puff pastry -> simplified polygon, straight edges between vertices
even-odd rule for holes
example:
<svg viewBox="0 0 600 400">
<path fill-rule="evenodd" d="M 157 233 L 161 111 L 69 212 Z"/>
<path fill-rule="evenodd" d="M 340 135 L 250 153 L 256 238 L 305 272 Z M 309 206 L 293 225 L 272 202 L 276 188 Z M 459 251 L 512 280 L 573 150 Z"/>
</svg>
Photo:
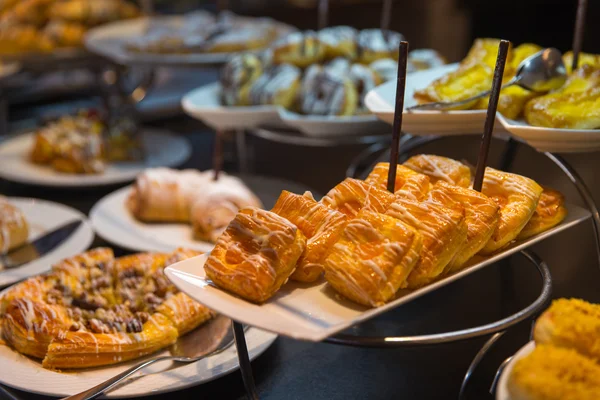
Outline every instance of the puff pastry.
<svg viewBox="0 0 600 400">
<path fill-rule="evenodd" d="M 21 245 L 27 241 L 29 234 L 29 225 L 22 211 L 10 203 L 6 197 L 0 195 L 0 254 L 3 254 Z M 0 269 L 2 269 L 2 265 L 0 263 Z"/>
<path fill-rule="evenodd" d="M 312 282 L 319 278 L 324 270 L 323 262 L 329 250 L 340 237 L 348 219 L 344 214 L 315 201 L 310 193 L 301 196 L 284 190 L 271 211 L 287 219 L 299 228 L 307 239 L 306 249 L 298 261 L 295 272 L 291 275 L 291 279 L 303 282 Z"/>
<path fill-rule="evenodd" d="M 50 273 L 30 279 L 16 285 L 4 294 L 0 300 L 0 314 L 3 324 L 3 336 L 7 343 L 23 354 L 42 359 L 42 366 L 51 369 L 77 369 L 112 364 L 149 354 L 175 342 L 178 336 L 192 330 L 215 314 L 178 291 L 164 276 L 163 269 L 167 263 L 199 254 L 188 250 L 179 250 L 171 255 L 145 253 L 114 259 L 111 249 L 96 249 L 63 261 L 53 267 Z"/>
<path fill-rule="evenodd" d="M 494 200 L 500 208 L 499 222 L 491 238 L 479 254 L 488 255 L 510 244 L 519 234 L 530 220 L 536 209 L 543 190 L 536 182 L 529 178 L 514 174 L 493 169 L 488 167 L 485 172 L 482 189 L 482 193 Z"/>
<path fill-rule="evenodd" d="M 383 213 L 394 200 L 394 195 L 386 191 L 369 184 L 367 182 L 351 178 L 347 178 L 328 192 L 327 195 L 322 198 L 321 202 L 328 207 L 341 212 L 351 218 L 356 216 L 360 210 L 364 209 L 373 211 Z"/>
<path fill-rule="evenodd" d="M 421 200 L 425 198 L 430 188 L 430 179 L 425 175 L 417 172 L 403 165 L 396 165 L 396 175 L 394 189 L 395 193 L 401 192 L 404 196 L 417 200 Z M 365 181 L 370 184 L 374 185 L 383 190 L 387 190 L 387 184 L 389 169 L 389 163 L 384 162 L 380 162 L 373 169 Z"/>
<path fill-rule="evenodd" d="M 547 230 L 557 225 L 564 220 L 567 214 L 567 210 L 564 204 L 565 203 L 564 196 L 559 192 L 548 187 L 543 186 L 543 191 L 534 213 L 527 224 L 519 234 L 517 238 L 519 240 L 524 240 Z"/>
<path fill-rule="evenodd" d="M 287 280 L 294 271 L 296 264 L 306 247 L 306 239 L 301 230 L 284 218 L 272 212 L 249 207 L 241 210 L 236 216 L 218 240 L 204 266 L 206 275 L 218 286 L 253 302 L 261 303 L 269 299 Z"/>
<path fill-rule="evenodd" d="M 457 253 L 467 238 L 467 227 L 465 223 L 465 213 L 463 208 L 458 211 L 433 202 L 419 202 L 398 196 L 385 213 L 404 222 L 416 229 L 423 236 L 423 244 L 420 254 L 420 258 L 415 267 L 408 278 L 408 289 L 415 289 L 426 285 L 444 273 L 449 263 Z"/>
<path fill-rule="evenodd" d="M 406 167 L 429 177 L 433 184 L 440 180 L 456 186 L 465 187 L 469 187 L 471 183 L 471 171 L 469 167 L 455 160 L 441 156 L 421 154 L 412 157 L 403 164 Z"/>
<path fill-rule="evenodd" d="M 328 282 L 333 288 L 344 296 L 360 304 L 374 307 L 381 306 L 393 297 L 399 288 L 406 287 L 406 280 L 410 273 L 416 265 L 422 245 L 421 235 L 412 227 L 392 217 L 379 213 L 363 210 L 356 217 L 347 224 L 340 240 L 334 245 L 325 262 L 325 276 Z"/>
<path fill-rule="evenodd" d="M 452 260 L 449 265 L 449 271 L 452 272 L 461 269 L 469 259 L 479 252 L 484 247 L 491 237 L 497 227 L 499 218 L 499 207 L 494 201 L 485 195 L 474 190 L 448 184 L 443 181 L 437 181 L 429 195 L 430 200 L 445 206 L 457 210 L 459 213 L 464 207 L 465 217 L 465 223 L 467 227 L 467 238 L 461 246 Z"/>
</svg>

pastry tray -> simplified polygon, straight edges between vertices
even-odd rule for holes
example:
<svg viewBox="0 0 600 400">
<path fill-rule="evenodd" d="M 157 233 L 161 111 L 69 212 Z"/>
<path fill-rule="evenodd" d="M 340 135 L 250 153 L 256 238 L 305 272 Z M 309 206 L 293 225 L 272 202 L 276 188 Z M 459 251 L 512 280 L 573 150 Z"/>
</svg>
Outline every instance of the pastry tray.
<svg viewBox="0 0 600 400">
<path fill-rule="evenodd" d="M 521 242 L 515 243 L 500 253 L 485 258 L 481 257 L 474 259 L 468 267 L 427 286 L 413 291 L 401 290 L 396 299 L 381 307 L 371 308 L 361 306 L 343 298 L 324 282 L 316 284 L 304 284 L 288 281 L 273 298 L 261 305 L 251 303 L 216 287 L 205 276 L 203 266 L 207 256 L 203 255 L 177 263 L 165 269 L 166 275 L 178 288 L 206 306 L 239 322 L 296 339 L 311 341 L 321 341 L 341 331 L 422 296 L 528 247 L 540 241 L 580 223 L 591 216 L 590 212 L 578 206 L 567 204 L 568 215 L 562 223 L 547 231 Z"/>
</svg>

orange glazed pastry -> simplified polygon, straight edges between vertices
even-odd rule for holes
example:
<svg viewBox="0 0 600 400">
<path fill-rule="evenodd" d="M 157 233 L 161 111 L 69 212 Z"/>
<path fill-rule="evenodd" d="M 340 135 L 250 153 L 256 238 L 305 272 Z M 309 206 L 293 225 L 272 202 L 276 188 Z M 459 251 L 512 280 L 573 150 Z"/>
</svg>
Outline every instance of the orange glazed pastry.
<svg viewBox="0 0 600 400">
<path fill-rule="evenodd" d="M 356 217 L 347 224 L 340 240 L 336 243 L 325 261 L 325 276 L 328 282 L 333 288 L 344 296 L 360 304 L 374 307 L 381 306 L 393 297 L 399 288 L 406 287 L 406 279 L 417 263 L 422 244 L 421 235 L 412 227 L 394 218 L 382 214 L 369 211 L 360 211 Z"/>
<path fill-rule="evenodd" d="M 363 181 L 351 178 L 347 178 L 328 192 L 326 196 L 320 202 L 332 209 L 339 211 L 350 217 L 355 217 L 362 208 L 372 211 L 383 213 L 394 200 L 394 196 L 385 190 L 380 189 Z"/>
<path fill-rule="evenodd" d="M 294 224 L 300 229 L 307 239 L 306 249 L 298 261 L 295 272 L 291 275 L 291 279 L 304 282 L 312 282 L 319 278 L 324 270 L 323 263 L 328 251 L 339 238 L 348 219 L 344 214 L 329 208 L 321 203 L 315 201 L 311 194 L 307 193 L 303 196 L 283 191 L 275 205 L 271 211 L 285 218 Z"/>
<path fill-rule="evenodd" d="M 439 181 L 434 185 L 430 195 L 430 200 L 458 211 L 464 208 L 465 216 L 465 221 L 467 228 L 467 238 L 461 246 L 449 265 L 449 271 L 454 271 L 459 270 L 462 266 L 485 246 L 493 234 L 498 223 L 499 215 L 499 207 L 493 200 L 481 193 L 474 190 L 457 186 L 451 185 L 443 181 Z"/>
<path fill-rule="evenodd" d="M 430 180 L 426 175 L 416 172 L 411 169 L 401 165 L 396 165 L 396 174 L 394 190 L 395 194 L 402 189 L 404 195 L 417 200 L 421 200 L 425 198 L 430 188 Z M 385 162 L 380 162 L 373 169 L 365 181 L 383 190 L 387 190 L 387 185 L 389 169 L 389 163 Z"/>
<path fill-rule="evenodd" d="M 527 224 L 520 233 L 517 238 L 519 240 L 523 240 L 536 235 L 549 229 L 559 224 L 567 216 L 567 210 L 564 204 L 564 196 L 559 192 L 548 187 L 543 187 L 543 191 L 535 211 L 533 215 Z"/>
<path fill-rule="evenodd" d="M 469 187 L 471 183 L 471 171 L 469 167 L 455 160 L 448 158 L 435 155 L 429 155 L 421 154 L 410 158 L 403 165 L 415 171 L 428 176 L 433 184 L 434 183 L 441 180 L 454 185 L 462 187 Z"/>
<path fill-rule="evenodd" d="M 431 202 L 419 202 L 401 197 L 397 197 L 386 213 L 414 227 L 423 236 L 423 245 L 420 255 L 420 259 L 408 278 L 408 288 L 415 289 L 424 286 L 434 280 L 443 273 L 450 262 L 457 253 L 467 238 L 467 227 L 465 223 L 465 216 L 464 209 L 459 211 Z"/>
<path fill-rule="evenodd" d="M 207 276 L 218 286 L 253 302 L 261 303 L 273 296 L 288 279 L 294 271 L 296 264 L 306 247 L 306 239 L 302 231 L 286 219 L 272 212 L 262 210 L 252 207 L 246 207 L 239 212 L 218 240 L 204 266 Z"/>
</svg>

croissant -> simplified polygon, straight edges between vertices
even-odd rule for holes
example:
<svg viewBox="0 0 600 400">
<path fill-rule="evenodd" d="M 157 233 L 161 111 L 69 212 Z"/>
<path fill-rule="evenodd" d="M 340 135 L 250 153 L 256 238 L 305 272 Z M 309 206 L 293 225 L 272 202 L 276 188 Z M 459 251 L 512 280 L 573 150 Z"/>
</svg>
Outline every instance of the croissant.
<svg viewBox="0 0 600 400">
<path fill-rule="evenodd" d="M 394 187 L 394 192 L 402 191 L 402 195 L 417 200 L 421 200 L 425 198 L 430 189 L 430 179 L 425 175 L 414 171 L 414 170 L 402 165 L 396 165 L 396 175 Z M 368 176 L 365 181 L 370 184 L 374 185 L 383 190 L 387 190 L 387 185 L 389 169 L 389 163 L 383 162 L 379 162 L 374 168 Z"/>
<path fill-rule="evenodd" d="M 328 192 L 326 196 L 322 198 L 321 202 L 328 207 L 338 211 L 350 217 L 355 217 L 361 209 L 371 210 L 376 212 L 383 213 L 394 200 L 394 196 L 390 193 L 367 183 L 367 182 L 351 178 L 347 178 Z"/>
<path fill-rule="evenodd" d="M 29 225 L 22 211 L 10 203 L 6 197 L 0 195 L 0 254 L 3 254 L 21 245 L 26 242 L 29 236 Z M 0 263 L 0 269 L 2 269 L 2 265 Z"/>
<path fill-rule="evenodd" d="M 524 240 L 547 230 L 559 224 L 567 216 L 567 210 L 564 204 L 564 196 L 559 192 L 548 187 L 543 187 L 543 191 L 534 213 L 527 224 L 519 234 L 517 238 L 519 240 Z"/>
<path fill-rule="evenodd" d="M 455 160 L 449 158 L 433 155 L 427 155 L 423 154 L 412 157 L 403 164 L 407 168 L 426 175 L 430 178 L 432 184 L 440 180 L 456 186 L 465 187 L 469 187 L 471 183 L 471 171 L 469 167 Z"/>
<path fill-rule="evenodd" d="M 284 190 L 271 211 L 287 219 L 299 228 L 307 239 L 306 249 L 298 261 L 295 272 L 291 275 L 291 279 L 303 282 L 314 282 L 323 272 L 324 268 L 323 264 L 328 251 L 339 239 L 348 219 L 345 215 L 314 200 L 309 192 L 302 196 L 291 193 Z"/>
</svg>

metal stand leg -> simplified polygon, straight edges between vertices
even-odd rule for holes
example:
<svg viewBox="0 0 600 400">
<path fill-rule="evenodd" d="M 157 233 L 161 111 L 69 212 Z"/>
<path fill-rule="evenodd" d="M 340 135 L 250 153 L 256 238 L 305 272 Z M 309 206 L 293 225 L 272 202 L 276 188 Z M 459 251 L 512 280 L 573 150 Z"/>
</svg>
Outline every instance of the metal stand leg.
<svg viewBox="0 0 600 400">
<path fill-rule="evenodd" d="M 516 155 L 519 143 L 511 137 L 508 140 L 501 158 L 500 165 L 500 170 L 505 171 L 509 171 L 512 169 L 512 165 Z"/>
<path fill-rule="evenodd" d="M 249 172 L 247 148 L 246 137 L 245 131 L 241 129 L 237 129 L 235 135 L 236 145 L 238 161 L 238 166 L 240 174 L 248 174 Z"/>
<path fill-rule="evenodd" d="M 248 399 L 251 400 L 258 400 L 259 398 L 256 390 L 252 370 L 245 338 L 244 329 L 242 324 L 232 321 L 233 328 L 238 357 L 241 372 Z"/>
<path fill-rule="evenodd" d="M 474 371 L 481 361 L 485 355 L 498 340 L 504 335 L 506 331 L 501 331 L 491 336 L 488 340 L 479 351 L 471 363 L 466 373 L 462 382 L 460 390 L 458 399 L 460 400 L 464 399 L 466 388 L 469 381 Z"/>
</svg>

